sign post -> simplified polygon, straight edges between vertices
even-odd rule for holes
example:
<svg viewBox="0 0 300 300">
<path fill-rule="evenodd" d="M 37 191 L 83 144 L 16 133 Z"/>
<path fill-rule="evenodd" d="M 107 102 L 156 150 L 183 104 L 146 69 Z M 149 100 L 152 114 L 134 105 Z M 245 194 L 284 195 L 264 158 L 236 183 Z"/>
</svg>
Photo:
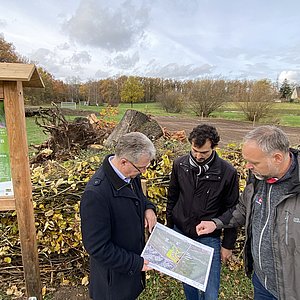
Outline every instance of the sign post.
<svg viewBox="0 0 300 300">
<path fill-rule="evenodd" d="M 16 210 L 18 223 L 22 255 L 22 259 L 27 293 L 27 297 L 32 297 L 41 300 L 42 298 L 40 275 L 38 260 L 37 242 L 32 197 L 32 191 L 27 140 L 23 91 L 23 86 L 34 87 L 44 87 L 43 83 L 39 75 L 35 66 L 31 64 L 22 64 L 0 63 L 0 101 L 2 101 L 0 108 L 3 107 L 5 118 L 5 123 L 1 117 L 0 121 L 2 125 L 0 132 L 4 136 L 0 140 L 4 144 L 1 148 L 0 159 L 1 164 L 0 173 L 5 186 L 4 192 L 0 193 L 0 211 L 9 210 Z M 10 191 L 9 176 L 11 175 L 12 188 Z M 10 173 L 7 169 L 10 162 Z M 5 130 L 7 133 L 7 139 L 5 139 Z M 9 151 L 9 157 L 6 156 Z M 8 140 L 8 148 L 6 143 Z"/>
</svg>

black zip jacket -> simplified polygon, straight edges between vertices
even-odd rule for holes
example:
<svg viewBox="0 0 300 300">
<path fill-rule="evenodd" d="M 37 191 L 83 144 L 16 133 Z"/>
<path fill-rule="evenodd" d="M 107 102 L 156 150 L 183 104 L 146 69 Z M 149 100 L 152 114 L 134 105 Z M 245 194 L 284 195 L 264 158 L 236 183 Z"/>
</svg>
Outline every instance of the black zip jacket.
<svg viewBox="0 0 300 300">
<path fill-rule="evenodd" d="M 168 198 L 166 214 L 167 214 L 167 226 L 171 228 L 175 225 L 188 237 L 193 238 L 197 238 L 196 227 L 202 220 L 210 220 L 223 214 L 229 208 L 233 207 L 238 202 L 239 194 L 238 175 L 235 168 L 216 154 L 214 161 L 207 172 L 199 176 L 189 163 L 189 155 L 181 156 L 174 161 L 168 193 Z M 237 234 L 236 228 L 224 229 L 224 234 L 222 246 L 227 249 L 233 249 Z M 206 236 L 221 236 L 221 230 L 217 230 Z"/>
</svg>

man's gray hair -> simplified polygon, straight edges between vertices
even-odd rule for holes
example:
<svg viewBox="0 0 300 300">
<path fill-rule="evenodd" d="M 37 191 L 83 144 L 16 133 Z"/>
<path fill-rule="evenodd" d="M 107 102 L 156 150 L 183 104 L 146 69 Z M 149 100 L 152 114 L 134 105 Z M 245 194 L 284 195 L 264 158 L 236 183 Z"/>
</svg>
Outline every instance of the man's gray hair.
<svg viewBox="0 0 300 300">
<path fill-rule="evenodd" d="M 115 147 L 115 155 L 120 158 L 125 158 L 133 162 L 138 162 L 141 156 L 147 155 L 151 161 L 154 159 L 156 154 L 156 150 L 154 145 L 150 139 L 145 135 L 139 132 L 133 132 L 125 134 L 119 138 Z"/>
<path fill-rule="evenodd" d="M 261 126 L 254 129 L 245 135 L 244 140 L 245 144 L 248 141 L 255 141 L 263 152 L 268 153 L 272 153 L 275 151 L 280 151 L 284 153 L 288 153 L 290 145 L 288 137 L 284 131 L 279 128 L 275 126 L 265 125 L 266 126 Z"/>
</svg>

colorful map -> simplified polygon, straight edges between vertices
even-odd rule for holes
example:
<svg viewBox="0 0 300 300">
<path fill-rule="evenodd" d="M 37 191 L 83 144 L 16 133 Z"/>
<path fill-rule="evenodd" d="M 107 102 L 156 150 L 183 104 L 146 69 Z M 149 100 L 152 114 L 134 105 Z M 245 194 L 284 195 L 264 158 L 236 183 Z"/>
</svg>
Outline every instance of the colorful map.
<svg viewBox="0 0 300 300">
<path fill-rule="evenodd" d="M 204 291 L 205 291 L 210 270 L 213 253 L 214 249 L 188 238 L 161 224 L 157 223 L 152 233 L 149 238 L 145 247 L 141 255 L 143 257 L 149 261 L 152 268 L 157 270 L 195 287 Z"/>
</svg>

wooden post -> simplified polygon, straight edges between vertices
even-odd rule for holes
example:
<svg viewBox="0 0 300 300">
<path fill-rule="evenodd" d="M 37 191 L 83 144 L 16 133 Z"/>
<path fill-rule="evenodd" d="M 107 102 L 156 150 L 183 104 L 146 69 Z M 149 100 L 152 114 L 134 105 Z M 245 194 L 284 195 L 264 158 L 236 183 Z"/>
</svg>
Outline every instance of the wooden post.
<svg viewBox="0 0 300 300">
<path fill-rule="evenodd" d="M 18 223 L 25 279 L 26 283 L 27 297 L 35 297 L 40 300 L 42 300 L 40 274 L 38 260 L 37 244 L 33 205 L 32 200 L 32 192 L 28 152 L 28 147 L 26 135 L 25 112 L 23 94 L 23 87 L 21 81 L 3 81 L 5 114 L 10 153 L 11 170 L 15 201 Z"/>
<path fill-rule="evenodd" d="M 147 180 L 145 179 L 141 179 L 141 182 L 142 190 L 145 196 L 147 196 Z"/>
</svg>

